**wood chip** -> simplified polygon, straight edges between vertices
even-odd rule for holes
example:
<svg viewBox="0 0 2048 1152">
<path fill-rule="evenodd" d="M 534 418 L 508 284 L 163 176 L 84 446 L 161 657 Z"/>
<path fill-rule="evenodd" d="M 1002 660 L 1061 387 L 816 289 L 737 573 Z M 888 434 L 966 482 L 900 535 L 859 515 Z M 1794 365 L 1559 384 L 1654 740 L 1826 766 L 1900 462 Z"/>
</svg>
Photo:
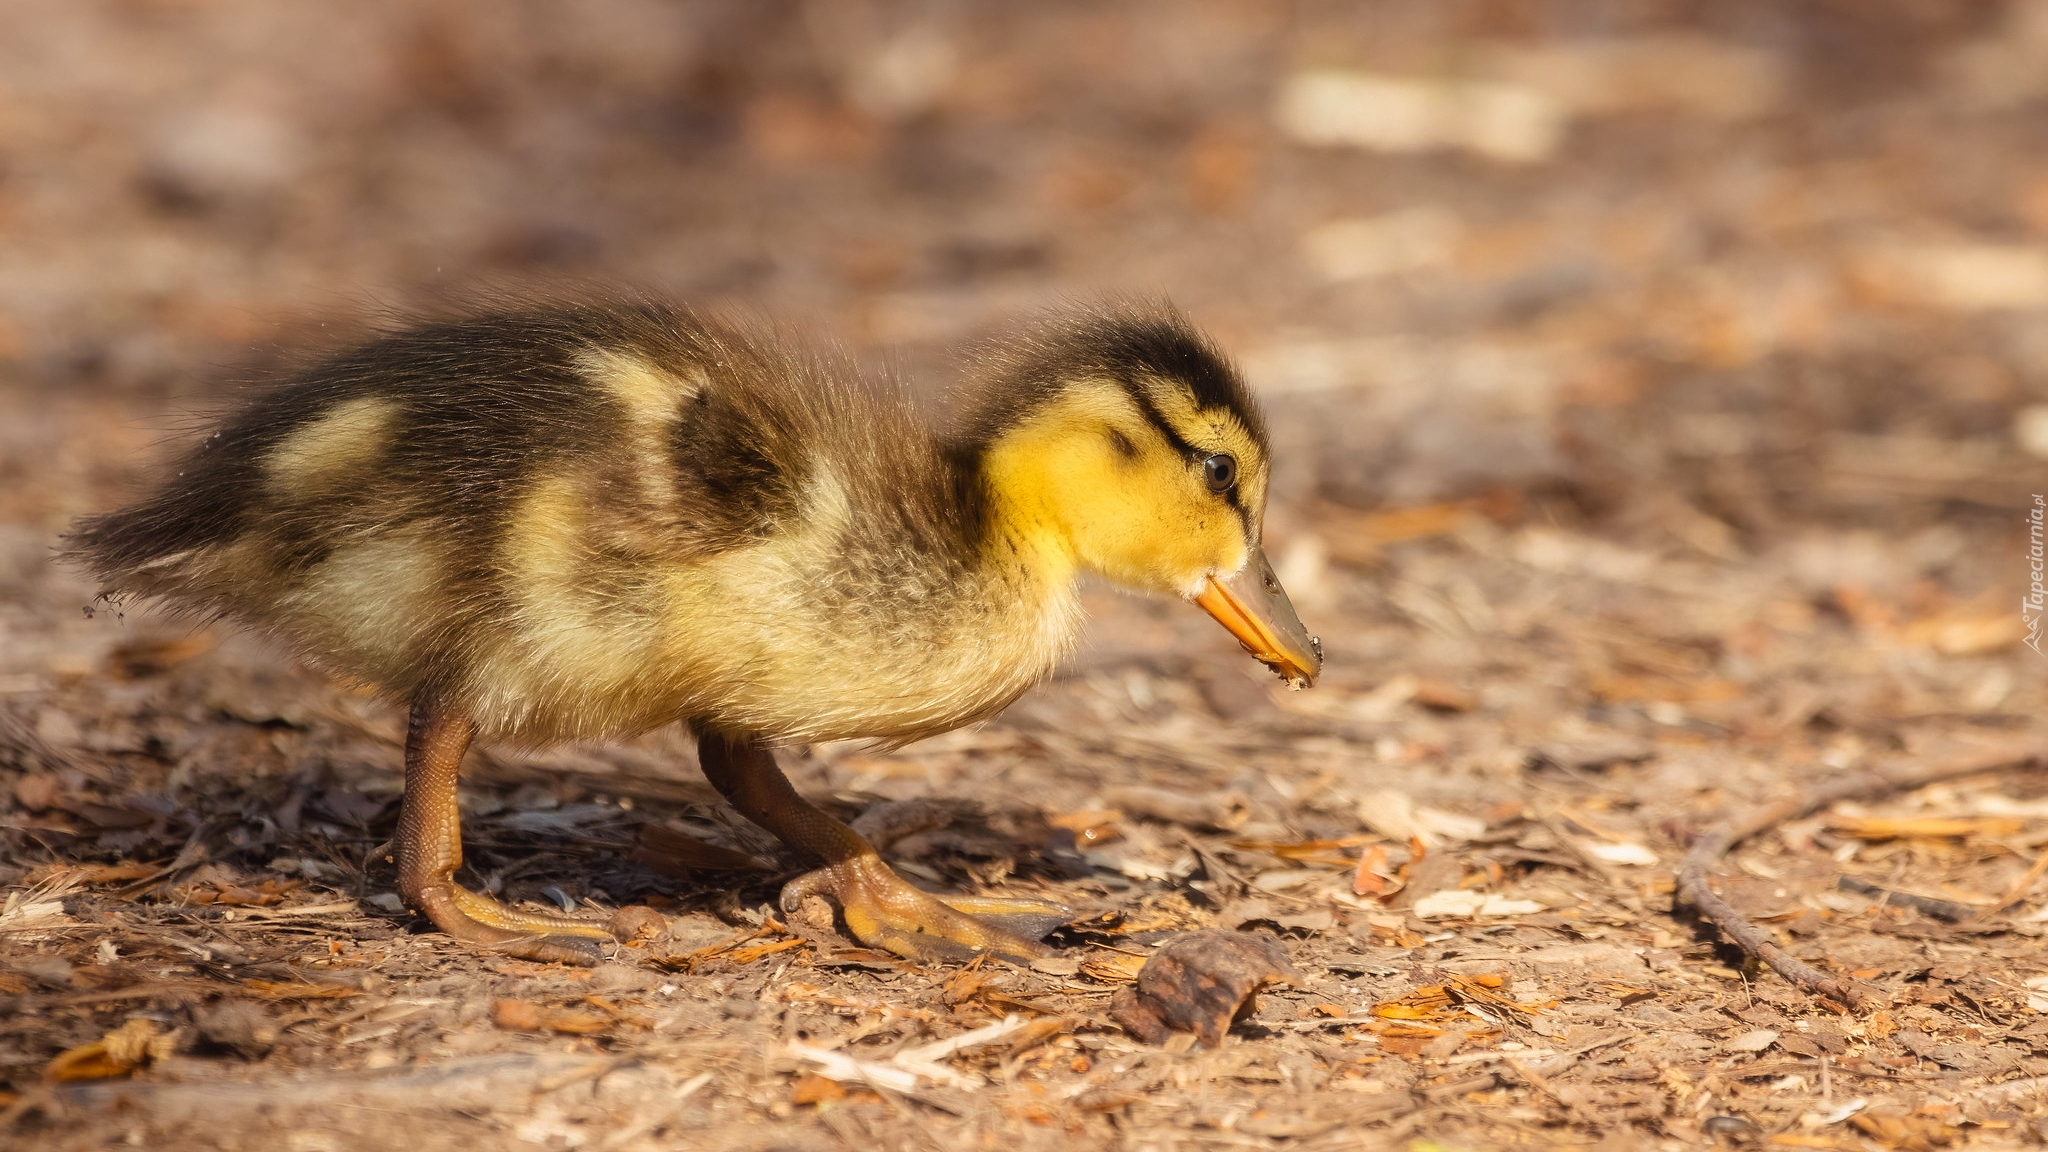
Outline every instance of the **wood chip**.
<svg viewBox="0 0 2048 1152">
<path fill-rule="evenodd" d="M 1190 1036 L 1209 1048 L 1217 1048 L 1232 1022 L 1254 1010 L 1257 988 L 1275 982 L 1301 983 L 1278 938 L 1265 934 L 1208 930 L 1177 937 L 1153 956 L 1139 973 L 1135 986 L 1119 991 L 1110 1008 L 1111 1017 L 1137 1038 L 1149 1044 L 1166 1044 L 1174 1034 Z"/>
<path fill-rule="evenodd" d="M 608 1030 L 615 1021 L 614 1016 L 545 1006 L 528 1001 L 513 999 L 497 999 L 493 1005 L 493 1021 L 499 1028 L 515 1031 L 548 1031 L 572 1034 L 592 1034 Z"/>
</svg>

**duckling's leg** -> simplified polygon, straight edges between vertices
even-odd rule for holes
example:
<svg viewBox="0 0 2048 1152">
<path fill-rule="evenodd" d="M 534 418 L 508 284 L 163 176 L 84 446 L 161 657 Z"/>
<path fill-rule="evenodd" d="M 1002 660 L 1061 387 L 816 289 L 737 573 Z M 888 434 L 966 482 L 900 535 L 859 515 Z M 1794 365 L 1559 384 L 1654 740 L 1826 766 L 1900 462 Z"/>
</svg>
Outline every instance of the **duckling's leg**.
<svg viewBox="0 0 2048 1152">
<path fill-rule="evenodd" d="M 401 897 L 454 939 L 526 959 L 588 966 L 602 959 L 594 939 L 613 939 L 615 934 L 603 922 L 515 910 L 455 884 L 454 875 L 462 862 L 457 786 L 459 763 L 475 734 L 475 725 L 466 714 L 438 706 L 423 694 L 414 700 L 406 741 L 405 784 L 394 848 Z"/>
<path fill-rule="evenodd" d="M 782 892 L 783 909 L 791 912 L 805 895 L 828 894 L 838 902 L 849 930 L 864 943 L 914 959 L 962 959 L 985 951 L 1022 960 L 1049 954 L 1044 944 L 969 914 L 1037 916 L 1056 924 L 1072 916 L 1068 910 L 1044 902 L 934 896 L 912 886 L 895 873 L 861 835 L 802 798 L 776 765 L 769 748 L 752 741 L 706 733 L 699 740 L 700 765 L 707 778 L 743 816 L 777 836 L 789 846 L 821 862 L 823 867 L 791 882 Z"/>
</svg>

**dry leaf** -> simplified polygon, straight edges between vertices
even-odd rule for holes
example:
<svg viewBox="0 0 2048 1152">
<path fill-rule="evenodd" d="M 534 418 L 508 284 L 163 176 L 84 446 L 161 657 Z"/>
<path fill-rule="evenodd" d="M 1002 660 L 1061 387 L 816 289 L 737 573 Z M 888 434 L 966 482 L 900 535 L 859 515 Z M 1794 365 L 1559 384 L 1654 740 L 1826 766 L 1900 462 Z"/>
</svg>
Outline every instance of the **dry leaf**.
<svg viewBox="0 0 2048 1152">
<path fill-rule="evenodd" d="M 1386 846 L 1382 844 L 1374 844 L 1361 854 L 1354 872 L 1352 890 L 1356 895 L 1384 898 L 1400 890 L 1403 885 L 1397 874 L 1389 870 Z"/>
<path fill-rule="evenodd" d="M 765 865 L 748 854 L 699 840 L 662 825 L 649 823 L 640 826 L 629 859 L 671 878 L 688 878 L 700 872 L 762 871 Z"/>
<path fill-rule="evenodd" d="M 1118 824 L 1125 816 L 1117 809 L 1085 809 L 1046 817 L 1051 827 L 1067 829 L 1073 833 L 1078 847 L 1085 848 L 1108 842 L 1123 836 Z"/>
<path fill-rule="evenodd" d="M 1102 983 L 1130 983 L 1137 980 L 1140 972 L 1149 961 L 1148 957 L 1117 953 L 1107 953 L 1083 961 L 1080 966 L 1079 973 Z"/>
<path fill-rule="evenodd" d="M 1632 842 L 1605 843 L 1599 842 L 1581 842 L 1580 847 L 1588 856 L 1606 863 L 1631 866 L 1655 866 L 1660 860 L 1656 853 L 1640 844 Z"/>
<path fill-rule="evenodd" d="M 591 1034 L 607 1030 L 614 1022 L 613 1017 L 569 1009 L 553 1008 L 522 1000 L 498 999 L 493 1004 L 493 1021 L 499 1028 L 516 1031 L 550 1031 L 574 1034 Z"/>
<path fill-rule="evenodd" d="M 1599 675 L 1592 678 L 1589 687 L 1596 697 L 1606 703 L 1713 703 L 1739 699 L 1746 693 L 1742 684 L 1722 679 L 1684 679 L 1656 676 Z"/>
<path fill-rule="evenodd" d="M 850 1093 L 836 1081 L 808 1071 L 798 1078 L 791 1086 L 790 1103 L 800 1106 L 830 1103 L 845 1100 Z"/>
<path fill-rule="evenodd" d="M 1830 829 L 1855 839 L 1872 841 L 1895 839 L 1983 837 L 1990 838 L 2014 835 L 2024 829 L 2025 822 L 2016 818 L 1994 817 L 1957 818 L 1923 817 L 1898 819 L 1870 817 L 1866 818 L 1838 818 L 1830 822 Z"/>
<path fill-rule="evenodd" d="M 1498 893 L 1486 893 L 1462 889 L 1447 889 L 1421 896 L 1414 903 L 1411 910 L 1416 917 L 1423 919 L 1529 915 L 1543 911 L 1547 905 L 1535 900 L 1511 898 Z"/>
<path fill-rule="evenodd" d="M 269 879 L 254 888 L 223 880 L 204 881 L 179 888 L 176 893 L 195 904 L 212 904 L 249 907 L 268 907 L 281 903 L 286 895 L 303 886 L 304 881 Z"/>
<path fill-rule="evenodd" d="M 1424 985 L 1414 989 L 1397 999 L 1376 1003 L 1372 1010 L 1373 1015 L 1384 1019 L 1409 1021 L 1440 1019 L 1450 1007 L 1451 998 L 1445 985 Z"/>
<path fill-rule="evenodd" d="M 1425 806 L 1418 806 L 1406 793 L 1392 789 L 1379 789 L 1363 796 L 1357 806 L 1358 820 L 1369 828 L 1387 838 L 1400 841 L 1419 841 L 1427 848 L 1434 848 L 1449 840 L 1473 840 L 1485 834 L 1486 826 L 1482 820 Z"/>
<path fill-rule="evenodd" d="M 105 671 L 115 680 L 134 680 L 160 674 L 185 661 L 209 651 L 216 646 L 216 639 L 209 633 L 200 632 L 175 637 L 135 639 L 114 646 L 108 653 L 104 662 Z"/>
<path fill-rule="evenodd" d="M 1723 1046 L 1730 1051 L 1743 1052 L 1760 1052 L 1770 1047 L 1778 1041 L 1780 1033 L 1770 1029 L 1756 1029 L 1744 1033 L 1726 1042 Z"/>
<path fill-rule="evenodd" d="M 1211 793 L 1189 794 L 1152 787 L 1127 786 L 1108 789 L 1104 794 L 1105 802 L 1132 815 L 1193 828 L 1232 831 L 1244 825 L 1251 816 L 1250 800 L 1243 793 L 1233 790 Z"/>
<path fill-rule="evenodd" d="M 770 955 L 805 945 L 809 942 L 798 937 L 733 950 L 726 958 L 734 964 L 748 964 Z"/>
<path fill-rule="evenodd" d="M 1264 852 L 1294 861 L 1337 867 L 1350 867 L 1353 861 L 1341 850 L 1371 843 L 1377 838 L 1370 835 L 1354 835 L 1345 837 L 1294 841 L 1275 841 L 1248 839 L 1234 839 L 1229 842 L 1231 847 L 1242 850 Z"/>
<path fill-rule="evenodd" d="M 280 982 L 253 978 L 243 981 L 243 986 L 265 998 L 274 999 L 311 999 L 342 998 L 364 994 L 359 989 L 339 984 L 319 984 L 307 982 L 287 981 Z"/>
<path fill-rule="evenodd" d="M 1997 611 L 1989 613 L 1951 613 L 1913 621 L 1901 631 L 1900 638 L 1908 643 L 1927 647 L 1945 655 L 1974 655 L 1990 652 L 2013 645 L 2028 634 L 2022 615 L 2011 611 Z"/>
<path fill-rule="evenodd" d="M 1014 1058 L 1039 1046 L 1056 1037 L 1072 1030 L 1075 1024 L 1074 1018 L 1061 1015 L 1047 1015 L 1031 1021 L 1015 1033 L 1006 1051 L 1009 1057 Z"/>
<path fill-rule="evenodd" d="M 1448 683 L 1424 679 L 1417 684 L 1413 699 L 1422 706 L 1435 711 L 1460 713 L 1474 711 L 1478 706 L 1478 700 L 1473 694 Z"/>
<path fill-rule="evenodd" d="M 31 885 L 48 881 L 82 885 L 124 882 L 155 876 L 164 870 L 164 865 L 138 862 L 123 862 L 112 864 L 80 864 L 76 865 L 52 864 L 38 867 L 23 878 L 22 883 Z"/>
</svg>

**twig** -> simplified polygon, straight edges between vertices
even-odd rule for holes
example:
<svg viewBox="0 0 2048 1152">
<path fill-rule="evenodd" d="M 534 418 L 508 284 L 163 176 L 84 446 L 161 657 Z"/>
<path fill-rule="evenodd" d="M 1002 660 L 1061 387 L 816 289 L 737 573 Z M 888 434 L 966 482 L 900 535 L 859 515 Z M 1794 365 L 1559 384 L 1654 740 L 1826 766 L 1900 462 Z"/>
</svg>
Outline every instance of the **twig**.
<svg viewBox="0 0 2048 1152">
<path fill-rule="evenodd" d="M 1916 895 L 1888 888 L 1852 876 L 1841 876 L 1837 882 L 1838 889 L 1863 895 L 1878 897 L 1879 903 L 1911 908 L 1927 916 L 1956 923 L 1971 919 L 1988 910 L 1941 899 Z"/>
<path fill-rule="evenodd" d="M 2023 898 L 2032 886 L 2044 873 L 2048 873 L 2048 848 L 2044 848 L 2027 872 L 2009 888 L 1993 907 L 1982 910 L 1979 915 L 1986 916 L 2002 912 Z"/>
<path fill-rule="evenodd" d="M 953 1037 L 900 1051 L 893 1058 L 893 1062 L 923 1073 L 919 1065 L 932 1064 L 960 1051 L 995 1043 L 1028 1026 L 1032 1022 L 1022 1016 L 1010 1015 L 1003 1020 Z"/>
<path fill-rule="evenodd" d="M 1869 799 L 1995 769 L 2015 767 L 2048 759 L 2048 749 L 2037 743 L 1961 755 L 1929 766 L 1896 762 L 1823 780 L 1791 796 L 1709 829 L 1694 842 L 1677 875 L 1677 905 L 1690 906 L 1748 954 L 1756 957 L 1793 984 L 1852 1008 L 1862 1006 L 1870 991 L 1857 981 L 1834 978 L 1791 956 L 1711 889 L 1707 870 L 1737 844 L 1780 823 L 1806 816 L 1841 800 L 1853 798 Z"/>
</svg>

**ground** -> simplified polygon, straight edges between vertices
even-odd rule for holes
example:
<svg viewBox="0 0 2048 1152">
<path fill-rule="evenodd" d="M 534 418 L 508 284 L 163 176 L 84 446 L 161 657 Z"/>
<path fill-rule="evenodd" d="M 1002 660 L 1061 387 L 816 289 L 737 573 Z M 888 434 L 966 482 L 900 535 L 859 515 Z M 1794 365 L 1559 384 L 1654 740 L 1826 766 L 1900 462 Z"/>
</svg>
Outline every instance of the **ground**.
<svg viewBox="0 0 2048 1152">
<path fill-rule="evenodd" d="M 594 1148 L 1090 1148 L 2001 1147 L 2048 1142 L 2047 664 L 2033 646 L 2028 516 L 2048 490 L 2047 8 L 2026 4 L 1283 4 L 363 3 L 344 12 L 247 0 L 18 0 L 0 66 L 0 1142 L 20 1148 Z M 270 365 L 448 299 L 625 283 L 780 320 L 935 387 L 963 345 L 1064 294 L 1169 294 L 1238 358 L 1271 414 L 1277 461 L 1268 546 L 1330 665 L 1318 687 L 1288 693 L 1194 608 L 1091 590 L 1088 640 L 1072 665 L 993 722 L 893 752 L 828 745 L 783 754 L 798 787 L 847 816 L 936 805 L 937 823 L 888 850 L 903 872 L 931 888 L 1051 895 L 1081 910 L 1050 961 L 917 966 L 859 949 L 774 909 L 795 862 L 716 802 L 679 731 L 612 745 L 474 751 L 464 781 L 470 881 L 518 901 L 656 907 L 668 929 L 584 970 L 493 957 L 450 943 L 401 906 L 379 849 L 395 824 L 401 715 L 231 627 L 191 630 L 134 605 L 84 612 L 97 589 L 50 554 L 71 519 L 134 497 L 205 414 Z M 1848 771 L 1975 759 L 1985 771 L 1780 822 L 1714 865 L 1712 887 L 1794 956 L 1872 989 L 1859 1006 L 1830 1002 L 1755 964 L 1673 899 L 1677 868 L 1700 832 Z M 1144 1043 L 1111 1020 L 1110 1002 L 1161 944 L 1202 927 L 1277 935 L 1297 978 L 1266 987 L 1218 1047 Z"/>
</svg>

